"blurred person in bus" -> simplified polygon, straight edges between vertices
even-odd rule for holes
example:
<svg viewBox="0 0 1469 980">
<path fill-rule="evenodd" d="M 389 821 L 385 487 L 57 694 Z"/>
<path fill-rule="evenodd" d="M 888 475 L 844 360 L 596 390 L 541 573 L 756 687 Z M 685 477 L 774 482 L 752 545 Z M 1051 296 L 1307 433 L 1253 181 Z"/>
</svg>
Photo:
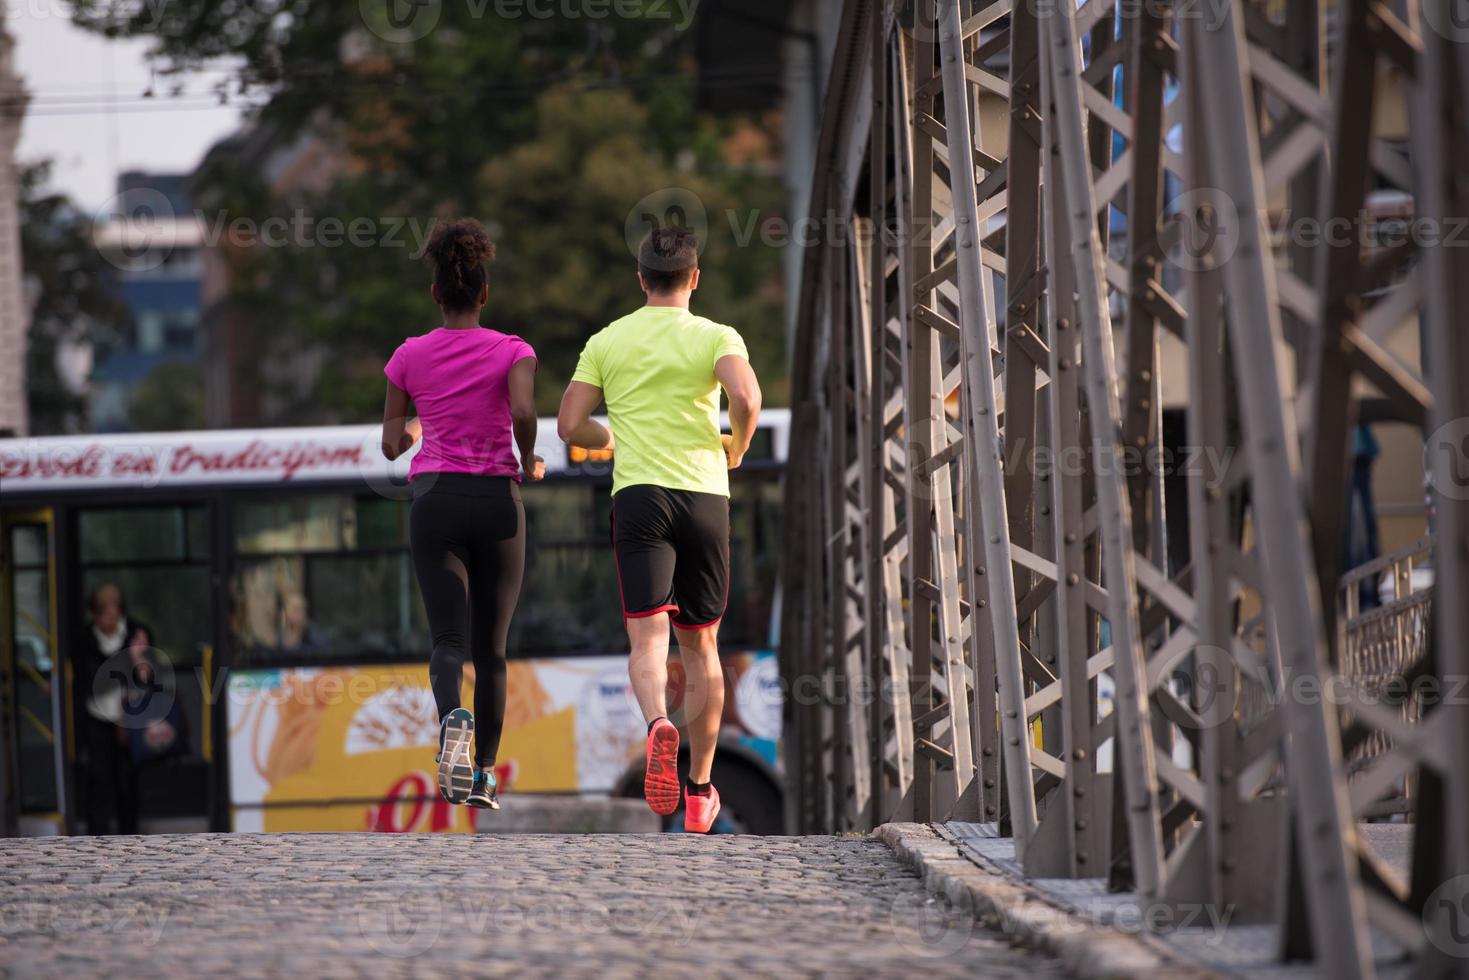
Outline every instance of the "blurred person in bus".
<svg viewBox="0 0 1469 980">
<path fill-rule="evenodd" d="M 308 604 L 305 595 L 297 590 L 286 594 L 281 601 L 281 611 L 277 646 L 280 653 L 295 655 L 324 655 L 330 653 L 331 643 L 325 631 L 310 621 Z"/>
<path fill-rule="evenodd" d="M 568 444 L 591 450 L 615 448 L 611 531 L 624 619 L 630 643 L 629 676 L 648 728 L 644 793 L 651 810 L 666 817 L 684 803 L 686 831 L 707 832 L 720 812 L 719 796 L 710 779 L 723 706 L 724 682 L 716 635 L 727 604 L 730 569 L 729 470 L 739 468 L 756 430 L 762 394 L 738 331 L 689 312 L 691 297 L 699 282 L 698 245 L 693 232 L 680 228 L 654 229 L 639 246 L 638 277 L 647 304 L 598 332 L 587 342 L 559 410 L 558 433 Z M 688 776 L 681 789 L 678 775 L 679 730 L 667 717 L 666 696 L 670 621 L 675 629 L 686 682 L 684 705 L 691 746 Z M 720 435 L 720 388 L 728 397 L 731 434 Z M 611 430 L 590 417 L 605 399 Z"/>
<path fill-rule="evenodd" d="M 534 454 L 537 426 L 533 386 L 538 362 L 530 344 L 479 324 L 489 296 L 487 265 L 494 257 L 495 247 L 477 221 L 463 219 L 436 225 L 424 250 L 434 269 L 430 294 L 442 312 L 442 325 L 399 346 L 384 368 L 387 381 L 382 450 L 391 461 L 421 442 L 411 465 L 410 548 L 433 639 L 429 676 L 439 716 L 438 786 L 448 802 L 498 809 L 495 765 L 505 712 L 507 632 L 519 595 L 525 563 L 525 517 L 518 484 L 524 478 L 536 482 L 544 477 L 544 462 Z M 475 667 L 473 714 L 460 705 L 460 688 L 467 655 Z M 409 420 L 410 400 L 419 414 Z"/>
<path fill-rule="evenodd" d="M 85 753 L 85 818 L 89 835 L 109 834 L 115 824 L 118 834 L 138 833 L 138 781 L 130 747 L 132 719 L 128 703 L 146 695 L 154 677 L 151 628 L 127 613 L 125 597 L 116 583 L 104 582 L 93 590 L 87 602 L 91 620 L 73 651 L 74 687 L 79 704 L 75 715 L 81 731 L 80 744 Z M 154 736 L 160 738 L 169 733 L 159 731 Z"/>
</svg>

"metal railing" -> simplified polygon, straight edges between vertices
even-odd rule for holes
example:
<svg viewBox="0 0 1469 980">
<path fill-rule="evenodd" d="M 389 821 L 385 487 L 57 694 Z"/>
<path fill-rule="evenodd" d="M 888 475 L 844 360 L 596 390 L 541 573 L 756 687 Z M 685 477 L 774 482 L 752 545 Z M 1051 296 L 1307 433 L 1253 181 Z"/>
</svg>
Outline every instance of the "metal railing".
<svg viewBox="0 0 1469 980">
<path fill-rule="evenodd" d="M 1454 326 L 1469 316 L 1469 250 L 1415 247 L 1366 258 L 1357 244 L 1271 243 L 1259 217 L 1269 211 L 1351 223 L 1374 183 L 1413 193 L 1420 219 L 1469 209 L 1469 136 L 1451 125 L 1469 54 L 1382 1 L 1341 0 L 1333 67 L 1320 58 L 1325 2 L 1228 3 L 1206 24 L 1195 5 L 931 0 L 847 0 L 834 53 L 813 193 L 813 225 L 832 234 L 805 254 L 795 351 L 782 652 L 794 698 L 786 740 L 797 828 L 805 833 L 865 829 L 890 819 L 985 821 L 1008 829 L 1027 875 L 1106 878 L 1148 903 L 1211 901 L 1253 921 L 1277 922 L 1293 956 L 1315 955 L 1332 977 L 1371 976 L 1373 928 L 1429 963 L 1424 896 L 1469 869 L 1469 768 L 1457 763 L 1469 738 L 1469 704 L 1384 702 L 1399 673 L 1436 679 L 1469 675 L 1469 602 L 1431 604 L 1409 588 L 1367 613 L 1340 594 L 1348 439 L 1358 410 L 1418 428 L 1435 453 L 1469 416 L 1469 338 Z M 1187 547 L 1169 541 L 1161 421 L 1165 336 L 1184 349 L 1188 459 L 1180 468 L 1189 517 Z M 1438 595 L 1469 596 L 1469 502 L 1444 491 L 1435 502 L 1434 578 Z M 1419 821 L 1411 881 L 1393 871 L 1355 826 L 1389 808 Z M 1418 315 L 1434 369 L 1428 377 L 1385 351 L 1383 337 Z M 1373 119 L 1394 97 L 1407 104 L 1413 159 L 1377 136 Z M 1338 705 L 1320 692 L 1355 685 L 1375 693 Z M 1415 794 L 1412 781 L 1431 771 L 1444 792 Z M 1114 684 L 1110 713 L 1099 712 L 1098 687 Z M 1289 345 L 1299 371 L 1282 373 Z"/>
</svg>

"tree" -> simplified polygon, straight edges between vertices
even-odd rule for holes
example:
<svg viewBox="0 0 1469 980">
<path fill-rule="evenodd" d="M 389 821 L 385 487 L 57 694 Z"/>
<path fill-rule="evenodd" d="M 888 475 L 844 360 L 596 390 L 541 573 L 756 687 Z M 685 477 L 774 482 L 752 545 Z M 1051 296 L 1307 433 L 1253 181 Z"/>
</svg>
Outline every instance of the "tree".
<svg viewBox="0 0 1469 980">
<path fill-rule="evenodd" d="M 269 91 L 255 129 L 283 147 L 307 131 L 337 147 L 344 162 L 327 184 L 277 193 L 260 178 L 262 167 L 221 152 L 205 164 L 194 191 L 206 218 L 290 219 L 300 231 L 281 242 L 231 250 L 235 311 L 247 311 L 260 364 L 231 365 L 246 375 L 271 378 L 270 365 L 321 364 L 304 387 L 298 370 L 279 372 L 269 424 L 373 419 L 382 407 L 382 364 L 402 337 L 431 329 L 439 317 L 426 292 L 430 275 L 418 257 L 433 220 L 467 214 L 483 218 L 500 247 L 486 323 L 525 335 L 542 354 L 541 408 L 551 408 L 587 335 L 640 302 L 625 230 L 629 209 L 651 191 L 679 186 L 693 193 L 711 220 L 699 310 L 741 328 L 765 377 L 781 373 L 783 337 L 778 254 L 759 243 L 737 248 L 724 217 L 736 201 L 774 203 L 784 198 L 778 181 L 729 162 L 722 142 L 741 121 L 700 116 L 694 110 L 691 36 L 662 15 L 679 4 L 645 2 L 636 17 L 552 19 L 500 15 L 513 4 L 437 4 L 435 28 L 405 44 L 370 14 L 374 4 L 341 4 L 247 0 L 225 5 L 199 0 L 142 6 L 85 0 L 77 5 L 77 23 L 117 36 L 149 36 L 165 69 L 220 57 L 242 59 L 239 83 Z M 342 234 L 360 221 L 364 235 Z"/>
<path fill-rule="evenodd" d="M 116 288 L 116 272 L 94 245 L 92 221 L 65 196 L 47 189 L 51 164 L 44 162 L 21 168 L 20 179 L 21 247 L 27 297 L 32 304 L 26 366 L 31 429 L 36 435 L 84 431 L 88 422 L 86 396 L 70 387 L 57 368 L 59 352 L 91 346 L 94 359 L 100 359 L 128 327 L 131 317 Z"/>
<path fill-rule="evenodd" d="M 196 364 L 179 361 L 165 361 L 154 368 L 132 393 L 128 406 L 128 421 L 135 431 L 174 431 L 204 428 L 205 422 L 205 395 L 202 369 Z"/>
</svg>

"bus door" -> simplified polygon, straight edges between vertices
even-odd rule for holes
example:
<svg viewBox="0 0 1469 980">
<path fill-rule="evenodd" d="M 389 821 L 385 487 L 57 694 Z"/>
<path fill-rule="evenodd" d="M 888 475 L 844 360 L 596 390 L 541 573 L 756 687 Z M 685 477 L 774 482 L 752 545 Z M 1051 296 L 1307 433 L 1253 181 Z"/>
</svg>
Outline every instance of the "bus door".
<svg viewBox="0 0 1469 980">
<path fill-rule="evenodd" d="M 45 509 L 0 513 L 0 657 L 0 773 L 5 789 L 0 828 L 7 835 L 42 835 L 63 833 L 68 806 L 66 778 L 67 741 L 65 720 L 66 680 L 57 632 L 55 529 L 53 511 Z"/>
</svg>

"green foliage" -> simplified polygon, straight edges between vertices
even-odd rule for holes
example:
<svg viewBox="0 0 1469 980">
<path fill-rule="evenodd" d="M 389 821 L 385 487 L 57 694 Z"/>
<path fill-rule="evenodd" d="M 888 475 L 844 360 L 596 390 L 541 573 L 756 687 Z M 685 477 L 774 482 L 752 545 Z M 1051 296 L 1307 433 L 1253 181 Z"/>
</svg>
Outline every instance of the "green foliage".
<svg viewBox="0 0 1469 980">
<path fill-rule="evenodd" d="M 20 169 L 21 250 L 27 297 L 33 304 L 29 326 L 26 370 L 31 432 L 39 435 L 83 431 L 86 426 L 86 398 L 69 390 L 56 371 L 57 350 L 67 344 L 93 344 L 95 359 L 100 360 L 128 326 L 130 314 L 115 290 L 115 271 L 93 244 L 92 223 L 66 196 L 48 190 L 50 163 L 39 163 Z"/>
<path fill-rule="evenodd" d="M 727 215 L 782 202 L 780 181 L 727 163 L 721 143 L 738 121 L 700 116 L 694 106 L 691 33 L 669 17 L 550 18 L 497 16 L 513 4 L 443 2 L 435 29 L 410 44 L 387 43 L 364 18 L 372 3 L 183 0 L 143 5 L 81 0 L 75 17 L 82 26 L 121 36 L 148 36 L 164 64 L 192 65 L 223 55 L 242 61 L 241 79 L 271 93 L 256 130 L 283 148 L 307 132 L 335 147 L 340 161 L 328 186 L 274 192 L 262 182 L 258 148 L 232 147 L 208 159 L 195 190 L 207 223 L 285 218 L 306 231 L 284 244 L 231 248 L 233 306 L 246 314 L 261 365 L 231 365 L 243 375 L 292 379 L 272 394 L 283 407 L 267 424 L 376 419 L 384 397 L 381 366 L 402 338 L 436 327 L 440 316 L 428 296 L 429 272 L 418 256 L 434 221 L 466 214 L 482 219 L 499 247 L 484 324 L 525 336 L 542 356 L 537 398 L 543 411 L 553 410 L 585 338 L 642 301 L 624 228 L 629 208 L 653 190 L 682 186 L 703 201 L 710 229 L 697 311 L 740 328 L 765 379 L 784 374 L 779 255 L 758 243 L 738 248 Z M 366 219 L 365 234 L 339 241 L 321 231 Z M 305 389 L 297 371 L 268 368 L 320 361 Z M 675 12 L 680 5 L 665 2 L 646 9 Z"/>
<path fill-rule="evenodd" d="M 135 431 L 171 431 L 205 428 L 205 395 L 202 368 L 196 364 L 177 361 L 167 361 L 156 366 L 133 392 L 128 405 L 128 421 Z"/>
</svg>

